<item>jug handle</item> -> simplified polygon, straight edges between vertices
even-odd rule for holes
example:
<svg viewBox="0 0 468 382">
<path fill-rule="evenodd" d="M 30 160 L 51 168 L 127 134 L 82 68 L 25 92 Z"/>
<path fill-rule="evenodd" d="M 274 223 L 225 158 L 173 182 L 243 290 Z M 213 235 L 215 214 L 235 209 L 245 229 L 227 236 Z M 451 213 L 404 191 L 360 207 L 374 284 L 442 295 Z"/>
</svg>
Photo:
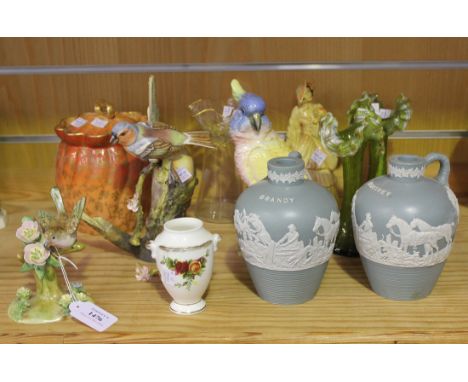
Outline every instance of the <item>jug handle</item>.
<svg viewBox="0 0 468 382">
<path fill-rule="evenodd" d="M 448 179 L 450 171 L 450 164 L 449 160 L 445 155 L 437 153 L 430 153 L 424 158 L 426 167 L 432 163 L 438 161 L 440 164 L 439 172 L 434 179 L 443 185 L 446 186 L 448 185 Z"/>
</svg>

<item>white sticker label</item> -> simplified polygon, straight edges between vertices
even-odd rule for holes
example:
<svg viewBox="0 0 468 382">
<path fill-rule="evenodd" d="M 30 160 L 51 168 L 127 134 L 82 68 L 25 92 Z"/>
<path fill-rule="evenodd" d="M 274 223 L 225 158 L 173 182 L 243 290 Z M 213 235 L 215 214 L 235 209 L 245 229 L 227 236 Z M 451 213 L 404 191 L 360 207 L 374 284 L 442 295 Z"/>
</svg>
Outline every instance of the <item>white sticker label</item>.
<svg viewBox="0 0 468 382">
<path fill-rule="evenodd" d="M 70 125 L 71 125 L 76 128 L 79 128 L 86 124 L 87 124 L 87 120 L 84 119 L 80 117 L 70 123 Z"/>
<path fill-rule="evenodd" d="M 316 163 L 319 167 L 321 166 L 327 157 L 327 156 L 328 155 L 318 148 L 312 153 L 311 160 Z"/>
<path fill-rule="evenodd" d="M 371 105 L 377 115 L 378 115 L 383 119 L 389 118 L 392 112 L 392 110 L 390 109 L 383 109 L 385 108 L 380 109 L 380 107 L 379 103 L 372 103 Z"/>
<path fill-rule="evenodd" d="M 392 110 L 390 109 L 380 109 L 379 113 L 378 111 L 379 116 L 383 119 L 385 119 L 389 118 L 392 112 Z"/>
<path fill-rule="evenodd" d="M 176 280 L 175 272 L 171 271 L 172 270 L 163 269 L 162 275 L 164 282 L 170 285 L 171 285 L 175 284 Z"/>
<path fill-rule="evenodd" d="M 178 168 L 176 171 L 181 182 L 184 183 L 188 180 L 192 178 L 192 174 L 184 167 L 180 167 L 182 168 Z"/>
<path fill-rule="evenodd" d="M 223 118 L 225 118 L 230 117 L 234 109 L 232 106 L 225 105 L 223 109 Z"/>
<path fill-rule="evenodd" d="M 117 322 L 118 318 L 100 307 L 90 302 L 84 302 L 79 301 L 75 302 L 72 302 L 69 307 L 71 316 L 88 326 L 94 329 L 99 332 L 103 332 L 115 323 Z"/>
<path fill-rule="evenodd" d="M 372 103 L 371 105 L 374 110 L 376 114 L 379 114 L 380 107 L 379 103 Z"/>
<path fill-rule="evenodd" d="M 94 126 L 99 128 L 103 128 L 108 124 L 108 120 L 106 120 L 99 118 L 94 118 L 92 122 L 90 123 Z"/>
</svg>

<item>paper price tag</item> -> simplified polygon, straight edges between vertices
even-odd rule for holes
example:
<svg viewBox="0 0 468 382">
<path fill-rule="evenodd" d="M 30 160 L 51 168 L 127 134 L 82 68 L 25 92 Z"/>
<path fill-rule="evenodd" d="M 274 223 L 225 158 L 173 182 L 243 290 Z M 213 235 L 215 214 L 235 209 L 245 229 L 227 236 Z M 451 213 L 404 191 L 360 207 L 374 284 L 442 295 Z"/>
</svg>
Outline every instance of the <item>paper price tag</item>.
<svg viewBox="0 0 468 382">
<path fill-rule="evenodd" d="M 319 168 L 323 163 L 327 157 L 327 156 L 328 155 L 318 148 L 312 153 L 311 160 L 315 163 L 316 163 Z"/>
<path fill-rule="evenodd" d="M 164 269 L 161 275 L 165 283 L 170 284 L 175 284 L 176 280 L 176 277 L 174 272 L 170 270 Z"/>
<path fill-rule="evenodd" d="M 223 118 L 225 118 L 230 117 L 234 109 L 232 106 L 225 105 L 223 109 Z"/>
<path fill-rule="evenodd" d="M 375 113 L 379 114 L 380 108 L 380 107 L 379 103 L 372 103 L 371 105 L 375 112 Z"/>
<path fill-rule="evenodd" d="M 184 167 L 180 167 L 182 168 L 178 168 L 176 171 L 181 182 L 184 183 L 188 180 L 192 178 L 192 174 Z"/>
<path fill-rule="evenodd" d="M 86 124 L 87 124 L 87 120 L 84 119 L 80 117 L 70 123 L 70 125 L 76 128 L 79 128 Z"/>
<path fill-rule="evenodd" d="M 72 302 L 69 307 L 71 316 L 88 326 L 94 329 L 99 332 L 103 332 L 115 323 L 117 322 L 118 318 L 100 307 L 90 302 L 84 302 L 79 301 L 75 302 Z"/>
<path fill-rule="evenodd" d="M 377 114 L 383 119 L 389 118 L 392 112 L 392 110 L 390 109 L 386 109 L 382 108 L 381 110 L 379 103 L 372 103 L 371 105 L 375 112 Z"/>
<path fill-rule="evenodd" d="M 373 102 L 375 103 L 371 104 L 372 108 L 377 114 L 379 114 L 380 106 L 381 105 L 377 102 Z"/>
<path fill-rule="evenodd" d="M 392 112 L 392 110 L 390 109 L 380 109 L 378 113 L 379 115 L 382 119 L 386 119 L 389 118 Z"/>
<path fill-rule="evenodd" d="M 94 118 L 92 122 L 91 123 L 94 127 L 103 128 L 108 124 L 108 120 L 106 120 L 99 118 Z"/>
</svg>

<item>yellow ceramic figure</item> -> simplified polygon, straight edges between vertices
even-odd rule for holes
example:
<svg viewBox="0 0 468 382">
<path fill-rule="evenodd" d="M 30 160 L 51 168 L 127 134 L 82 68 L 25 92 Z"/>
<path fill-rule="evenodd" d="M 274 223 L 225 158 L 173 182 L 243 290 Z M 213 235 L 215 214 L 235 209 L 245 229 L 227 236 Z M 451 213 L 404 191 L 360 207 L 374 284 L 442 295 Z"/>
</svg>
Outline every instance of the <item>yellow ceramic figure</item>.
<svg viewBox="0 0 468 382">
<path fill-rule="evenodd" d="M 298 105 L 293 108 L 290 117 L 287 132 L 287 142 L 293 149 L 300 152 L 305 162 L 311 176 L 314 180 L 331 191 L 336 196 L 334 171 L 338 165 L 338 157 L 331 153 L 322 145 L 319 134 L 319 121 L 327 112 L 321 104 L 313 102 L 313 90 L 310 83 L 305 82 L 297 88 L 296 92 Z"/>
</svg>

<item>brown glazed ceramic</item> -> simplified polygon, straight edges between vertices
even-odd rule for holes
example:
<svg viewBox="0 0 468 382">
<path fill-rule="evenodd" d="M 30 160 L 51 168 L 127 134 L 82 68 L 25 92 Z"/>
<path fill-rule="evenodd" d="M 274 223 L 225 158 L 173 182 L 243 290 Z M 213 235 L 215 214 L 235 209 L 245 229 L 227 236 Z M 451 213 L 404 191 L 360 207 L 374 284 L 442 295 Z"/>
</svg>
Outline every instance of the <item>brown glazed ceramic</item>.
<svg viewBox="0 0 468 382">
<path fill-rule="evenodd" d="M 122 230 L 129 232 L 133 229 L 135 222 L 134 214 L 127 209 L 127 202 L 133 195 L 140 170 L 145 166 L 145 162 L 128 154 L 120 145 L 110 145 L 110 139 L 112 128 L 115 124 L 123 120 L 134 122 L 145 120 L 145 116 L 137 112 L 122 112 L 114 113 L 112 107 L 107 104 L 95 105 L 95 111 L 62 119 L 55 128 L 55 132 L 61 138 L 56 159 L 56 184 L 61 191 L 67 209 L 69 212 L 80 197 L 85 196 L 87 200 L 86 213 L 93 216 L 100 216 Z M 80 232 L 96 234 L 95 230 L 84 224 L 80 224 Z M 145 187 L 144 200 L 149 200 L 149 187 Z"/>
</svg>

